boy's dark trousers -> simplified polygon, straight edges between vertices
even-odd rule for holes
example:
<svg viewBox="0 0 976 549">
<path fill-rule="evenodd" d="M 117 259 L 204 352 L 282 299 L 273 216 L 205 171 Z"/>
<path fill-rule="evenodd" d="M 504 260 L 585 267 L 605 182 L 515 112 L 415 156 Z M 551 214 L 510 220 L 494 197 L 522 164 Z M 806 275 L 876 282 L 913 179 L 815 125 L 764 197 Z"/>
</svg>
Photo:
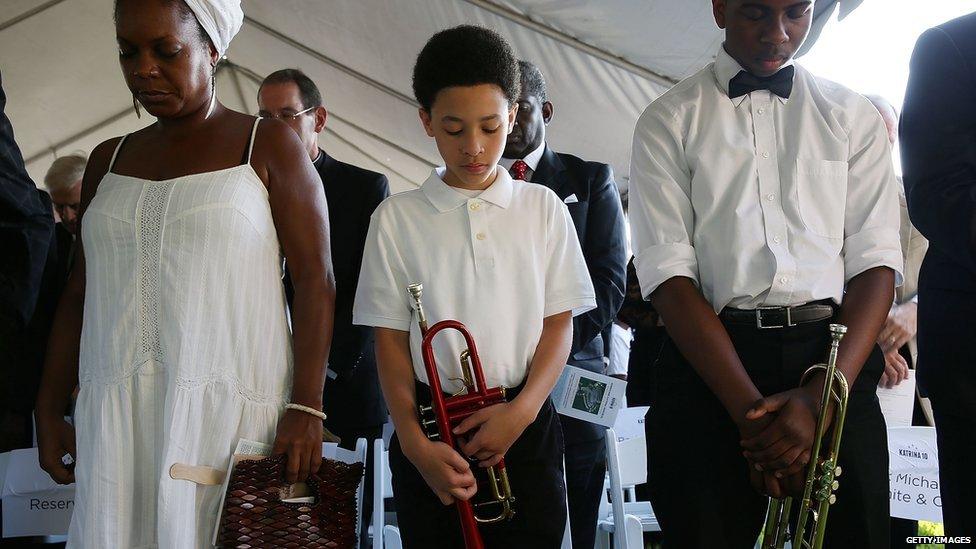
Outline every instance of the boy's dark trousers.
<svg viewBox="0 0 976 549">
<path fill-rule="evenodd" d="M 515 501 L 515 516 L 509 521 L 492 525 L 480 525 L 480 530 L 488 548 L 512 549 L 526 547 L 545 549 L 559 547 L 564 536 L 566 521 L 566 494 L 563 476 L 563 437 L 553 404 L 548 398 L 535 418 L 504 456 Z M 464 548 L 457 511 L 454 505 L 446 506 L 441 503 L 413 464 L 403 454 L 395 433 L 390 442 L 389 456 L 398 524 L 404 547 L 408 549 L 447 548 Z M 417 382 L 417 399 L 419 403 L 429 403 L 429 387 Z M 518 394 L 521 386 L 507 391 L 509 402 Z M 480 488 L 473 500 L 485 497 Z"/>
<path fill-rule="evenodd" d="M 742 454 L 739 431 L 721 404 L 669 338 L 653 367 L 654 394 L 645 428 L 648 441 L 648 478 L 652 505 L 660 522 L 666 547 L 697 548 L 753 548 L 763 525 L 768 499 L 750 487 L 748 463 Z M 876 345 L 852 387 L 839 457 L 842 472 L 836 503 L 830 507 L 824 547 L 889 548 L 888 460 L 886 430 L 875 390 L 884 366 L 881 350 Z M 754 324 L 742 324 L 723 321 L 743 365 L 760 392 L 765 396 L 797 387 L 802 373 L 811 365 L 825 362 L 830 342 L 827 319 L 786 328 L 760 329 Z"/>
</svg>

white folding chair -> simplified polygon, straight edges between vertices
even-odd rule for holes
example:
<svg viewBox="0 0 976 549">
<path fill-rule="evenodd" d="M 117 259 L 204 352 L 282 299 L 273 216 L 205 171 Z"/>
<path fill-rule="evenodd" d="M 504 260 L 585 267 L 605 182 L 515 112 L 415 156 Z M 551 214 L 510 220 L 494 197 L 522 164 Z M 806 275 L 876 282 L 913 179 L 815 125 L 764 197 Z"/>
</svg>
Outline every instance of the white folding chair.
<svg viewBox="0 0 976 549">
<path fill-rule="evenodd" d="M 636 501 L 634 487 L 647 481 L 647 457 L 644 437 L 636 437 L 619 442 L 614 429 L 606 429 L 606 440 L 608 471 L 608 491 L 610 500 L 601 502 L 599 527 L 600 533 L 597 542 L 598 547 L 610 548 L 609 535 L 613 534 L 613 549 L 638 549 L 643 547 L 643 532 L 661 530 L 649 501 Z"/>
<path fill-rule="evenodd" d="M 402 545 L 398 528 L 394 525 L 386 524 L 385 515 L 385 498 L 392 497 L 393 493 L 391 479 L 391 473 L 388 458 L 388 451 L 385 446 L 384 441 L 381 437 L 373 442 L 373 509 L 372 524 L 370 528 L 370 533 L 372 537 L 372 548 L 377 549 L 401 549 Z"/>
<path fill-rule="evenodd" d="M 341 448 L 335 443 L 323 443 L 323 457 L 350 464 L 355 463 L 362 463 L 365 468 L 370 465 L 366 463 L 367 447 L 367 440 L 363 438 L 357 439 L 356 449 L 352 451 Z M 365 543 L 358 534 L 361 532 L 363 518 L 362 513 L 364 482 L 365 475 L 361 478 L 357 491 L 357 522 L 356 527 L 358 547 L 365 548 Z"/>
<path fill-rule="evenodd" d="M 566 521 L 564 533 L 564 537 L 561 544 L 560 549 L 573 549 L 572 545 L 571 530 L 570 519 L 568 507 L 568 492 L 565 507 L 566 505 Z M 563 478 L 564 482 L 563 486 L 567 486 L 566 479 L 566 474 L 565 459 L 563 459 Z"/>
</svg>

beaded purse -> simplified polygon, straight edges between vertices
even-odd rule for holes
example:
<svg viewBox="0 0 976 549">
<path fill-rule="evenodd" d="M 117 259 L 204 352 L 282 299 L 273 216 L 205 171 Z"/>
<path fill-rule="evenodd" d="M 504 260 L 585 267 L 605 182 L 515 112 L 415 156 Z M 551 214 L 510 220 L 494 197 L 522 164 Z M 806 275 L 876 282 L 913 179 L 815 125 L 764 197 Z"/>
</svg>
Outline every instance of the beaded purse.
<svg viewBox="0 0 976 549">
<path fill-rule="evenodd" d="M 278 455 L 260 459 L 239 461 L 234 468 L 228 484 L 217 540 L 217 546 L 244 549 L 283 548 L 338 549 L 355 548 L 357 539 L 357 491 L 363 476 L 363 463 L 349 464 L 324 458 L 320 468 L 305 481 L 306 490 L 295 498 L 294 487 L 283 481 L 286 463 L 286 455 Z"/>
</svg>

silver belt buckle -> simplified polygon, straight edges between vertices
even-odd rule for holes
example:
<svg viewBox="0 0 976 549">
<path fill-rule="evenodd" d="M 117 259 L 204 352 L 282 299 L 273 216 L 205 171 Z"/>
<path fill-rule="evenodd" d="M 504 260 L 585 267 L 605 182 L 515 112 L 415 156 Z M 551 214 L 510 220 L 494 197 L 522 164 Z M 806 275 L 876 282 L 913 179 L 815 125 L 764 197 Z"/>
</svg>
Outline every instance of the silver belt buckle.
<svg viewBox="0 0 976 549">
<path fill-rule="evenodd" d="M 758 329 L 773 329 L 796 326 L 796 324 L 792 322 L 791 313 L 791 307 L 757 307 L 756 312 L 756 324 Z M 772 325 L 765 325 L 763 322 L 763 311 L 779 310 L 785 309 L 786 317 L 786 324 Z"/>
</svg>

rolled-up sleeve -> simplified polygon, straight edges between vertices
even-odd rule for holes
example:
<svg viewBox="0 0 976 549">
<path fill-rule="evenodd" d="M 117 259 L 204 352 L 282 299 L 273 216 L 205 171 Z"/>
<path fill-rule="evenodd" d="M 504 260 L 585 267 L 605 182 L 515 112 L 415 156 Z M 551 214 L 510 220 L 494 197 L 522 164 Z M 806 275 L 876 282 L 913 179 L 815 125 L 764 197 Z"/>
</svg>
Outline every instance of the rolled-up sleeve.
<svg viewBox="0 0 976 549">
<path fill-rule="evenodd" d="M 383 218 L 383 205 L 372 216 L 366 240 L 363 258 L 353 311 L 353 324 L 409 331 L 412 317 L 412 311 L 407 291 L 406 268 L 396 243 L 384 225 Z"/>
<path fill-rule="evenodd" d="M 896 272 L 896 286 L 903 284 L 903 261 L 899 231 L 900 223 L 898 200 L 898 181 L 894 174 L 887 134 L 881 119 L 866 98 L 859 104 L 850 135 L 850 156 L 848 162 L 848 179 L 843 252 L 846 282 L 861 273 L 876 267 L 889 267 Z"/>
<path fill-rule="evenodd" d="M 684 153 L 677 120 L 672 114 L 655 102 L 648 107 L 638 121 L 634 137 L 629 195 L 632 246 L 635 251 L 635 265 L 642 296 L 646 299 L 660 284 L 676 276 L 686 277 L 699 284 L 697 257 L 692 242 L 694 226 L 694 213 L 690 196 L 690 175 Z"/>
</svg>

